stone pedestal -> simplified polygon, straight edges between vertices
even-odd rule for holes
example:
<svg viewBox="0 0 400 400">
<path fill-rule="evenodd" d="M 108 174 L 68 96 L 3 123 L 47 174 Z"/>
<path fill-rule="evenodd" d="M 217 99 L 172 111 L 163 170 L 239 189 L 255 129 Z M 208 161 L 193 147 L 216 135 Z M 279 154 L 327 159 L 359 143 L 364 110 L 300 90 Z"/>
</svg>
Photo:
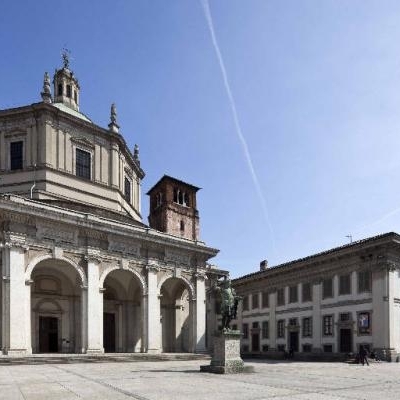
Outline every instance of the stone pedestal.
<svg viewBox="0 0 400 400">
<path fill-rule="evenodd" d="M 251 372 L 252 368 L 248 367 L 245 367 L 244 363 L 240 356 L 240 339 L 241 335 L 240 331 L 228 330 L 230 331 L 224 331 L 218 334 L 214 338 L 214 353 L 210 365 L 203 366 L 199 367 L 202 372 L 209 372 L 221 374 L 229 374 L 245 372 Z"/>
</svg>

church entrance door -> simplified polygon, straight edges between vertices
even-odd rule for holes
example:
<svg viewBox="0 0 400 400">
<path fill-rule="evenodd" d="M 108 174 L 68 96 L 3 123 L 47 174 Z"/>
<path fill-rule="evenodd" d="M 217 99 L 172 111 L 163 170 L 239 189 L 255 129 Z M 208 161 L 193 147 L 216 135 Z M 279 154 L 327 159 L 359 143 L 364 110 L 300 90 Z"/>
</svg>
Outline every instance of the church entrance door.
<svg viewBox="0 0 400 400">
<path fill-rule="evenodd" d="M 104 351 L 107 352 L 114 352 L 116 351 L 115 334 L 116 330 L 115 319 L 115 314 L 113 313 L 104 313 L 103 316 L 103 339 Z"/>
<path fill-rule="evenodd" d="M 58 344 L 58 318 L 54 317 L 49 317 L 39 316 L 39 351 L 42 353 L 56 353 L 59 351 Z"/>
</svg>

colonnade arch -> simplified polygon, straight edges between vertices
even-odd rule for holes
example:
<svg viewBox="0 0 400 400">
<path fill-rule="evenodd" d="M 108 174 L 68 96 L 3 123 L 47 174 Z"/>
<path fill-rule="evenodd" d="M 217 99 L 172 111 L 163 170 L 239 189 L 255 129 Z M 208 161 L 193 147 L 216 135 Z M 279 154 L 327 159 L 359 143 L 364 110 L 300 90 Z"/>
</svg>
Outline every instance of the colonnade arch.
<svg viewBox="0 0 400 400">
<path fill-rule="evenodd" d="M 29 264 L 26 271 L 26 282 L 31 284 L 27 286 L 29 292 L 27 299 L 27 330 L 30 334 L 30 340 L 33 353 L 80 353 L 82 349 L 83 326 L 82 319 L 82 289 L 85 285 L 86 279 L 81 268 L 64 259 L 57 259 L 50 256 L 44 256 Z"/>
<path fill-rule="evenodd" d="M 193 352 L 193 288 L 185 279 L 172 277 L 166 277 L 160 284 L 160 304 L 161 338 L 161 348 L 163 352 Z"/>
<path fill-rule="evenodd" d="M 101 280 L 103 288 L 103 346 L 105 352 L 140 352 L 143 348 L 143 328 L 144 320 L 143 284 L 134 272 L 128 269 L 113 268 L 107 274 L 102 276 Z"/>
</svg>

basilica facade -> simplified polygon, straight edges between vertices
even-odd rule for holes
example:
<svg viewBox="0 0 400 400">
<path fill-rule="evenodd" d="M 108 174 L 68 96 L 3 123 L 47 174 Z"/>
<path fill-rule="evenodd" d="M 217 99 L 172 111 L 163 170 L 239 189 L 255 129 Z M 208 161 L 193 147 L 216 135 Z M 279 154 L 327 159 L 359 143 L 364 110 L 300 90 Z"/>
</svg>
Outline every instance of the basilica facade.
<svg viewBox="0 0 400 400">
<path fill-rule="evenodd" d="M 80 85 L 69 65 L 68 57 L 64 57 L 64 65 L 55 72 L 51 86 L 49 74 L 45 74 L 41 101 L 34 104 L 0 111 L 0 266 L 2 271 L 0 289 L 0 346 L 3 354 L 24 355 L 35 353 L 168 352 L 206 352 L 216 319 L 213 312 L 206 313 L 208 290 L 225 272 L 210 266 L 208 261 L 219 252 L 199 240 L 199 218 L 196 202 L 197 187 L 165 175 L 148 193 L 150 201 L 149 225 L 143 223 L 141 213 L 141 182 L 144 177 L 137 145 L 130 151 L 120 131 L 115 105 L 111 105 L 110 122 L 107 129 L 98 126 L 80 111 Z"/>
</svg>

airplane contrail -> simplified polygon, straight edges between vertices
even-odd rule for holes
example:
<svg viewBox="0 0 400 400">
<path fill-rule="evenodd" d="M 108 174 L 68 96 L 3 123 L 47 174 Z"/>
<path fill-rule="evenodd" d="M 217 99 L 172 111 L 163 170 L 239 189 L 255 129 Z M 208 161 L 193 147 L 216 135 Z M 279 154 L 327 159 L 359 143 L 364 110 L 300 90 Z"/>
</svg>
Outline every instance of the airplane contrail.
<svg viewBox="0 0 400 400">
<path fill-rule="evenodd" d="M 230 105 L 234 121 L 236 133 L 242 146 L 246 161 L 257 193 L 262 206 L 264 216 L 270 231 L 274 251 L 275 253 L 275 241 L 273 228 L 270 219 L 266 200 L 263 194 L 253 163 L 246 140 L 243 134 L 238 116 L 235 101 L 231 89 L 222 55 L 217 40 L 215 33 L 213 21 L 208 0 L 200 0 L 204 11 L 205 18 L 207 22 L 213 45 L 219 64 L 224 84 Z"/>
<path fill-rule="evenodd" d="M 397 208 L 385 214 L 381 217 L 374 221 L 368 224 L 362 226 L 354 230 L 354 232 L 361 232 L 371 228 L 376 225 L 377 225 L 393 216 L 394 215 L 400 212 L 400 207 Z"/>
</svg>

